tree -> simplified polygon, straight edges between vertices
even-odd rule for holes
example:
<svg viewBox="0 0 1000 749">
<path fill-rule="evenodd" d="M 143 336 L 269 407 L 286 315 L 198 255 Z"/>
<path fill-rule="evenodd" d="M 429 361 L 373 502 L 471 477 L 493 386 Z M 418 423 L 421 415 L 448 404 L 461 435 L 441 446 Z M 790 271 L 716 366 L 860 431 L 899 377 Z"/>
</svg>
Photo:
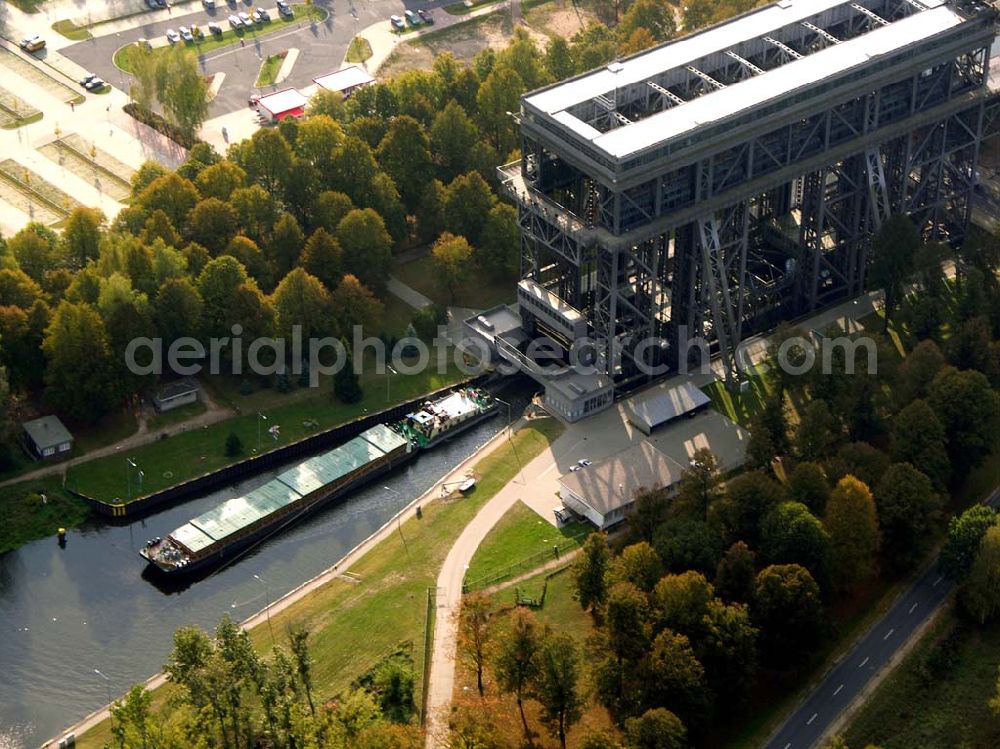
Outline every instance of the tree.
<svg viewBox="0 0 1000 749">
<path fill-rule="evenodd" d="M 491 635 L 490 619 L 492 603 L 489 597 L 481 593 L 474 593 L 463 598 L 459 622 L 458 645 L 460 651 L 476 673 L 479 696 L 484 697 L 483 673 L 487 662 L 487 651 Z"/>
<path fill-rule="evenodd" d="M 657 627 L 666 628 L 687 636 L 695 643 L 700 642 L 705 630 L 705 619 L 714 596 L 714 589 L 702 574 L 693 571 L 689 571 L 679 574 L 667 574 L 657 584 L 651 597 L 658 618 Z"/>
<path fill-rule="evenodd" d="M 241 143 L 239 149 L 233 152 L 238 165 L 244 169 L 249 180 L 256 183 L 269 195 L 281 195 L 287 183 L 292 163 L 292 150 L 285 138 L 276 130 L 264 128 L 256 131 L 249 140 Z"/>
<path fill-rule="evenodd" d="M 717 461 L 713 453 L 707 448 L 698 448 L 692 455 L 688 466 L 682 471 L 678 484 L 677 493 L 670 512 L 675 515 L 684 515 L 696 519 L 704 519 L 708 509 L 717 495 L 721 479 Z"/>
<path fill-rule="evenodd" d="M 715 574 L 714 583 L 715 590 L 723 600 L 735 602 L 748 602 L 752 599 L 756 567 L 756 554 L 742 541 L 737 541 L 725 553 L 719 563 Z"/>
<path fill-rule="evenodd" d="M 668 4 L 659 0 L 635 0 L 622 19 L 617 30 L 621 39 L 628 39 L 636 30 L 643 29 L 649 32 L 655 42 L 663 42 L 672 38 L 676 32 L 676 26 L 671 8 Z"/>
<path fill-rule="evenodd" d="M 687 745 L 687 731 L 681 720 L 673 713 L 663 708 L 654 708 L 647 711 L 640 716 L 625 721 L 625 727 L 626 744 L 629 749 L 684 749 Z"/>
<path fill-rule="evenodd" d="M 376 290 L 381 290 L 387 281 L 390 269 L 392 240 L 380 215 L 370 208 L 351 210 L 341 221 L 337 228 L 337 238 L 343 250 L 344 270 L 358 278 L 364 285 Z"/>
<path fill-rule="evenodd" d="M 874 500 L 867 485 L 851 475 L 840 480 L 831 494 L 826 509 L 824 524 L 829 535 L 833 569 L 833 581 L 836 589 L 845 592 L 870 579 L 876 572 L 876 558 L 879 546 L 879 529 Z"/>
<path fill-rule="evenodd" d="M 335 147 L 342 143 L 345 136 L 341 125 L 329 116 L 320 114 L 303 119 L 298 126 L 297 135 L 294 142 L 294 151 L 306 162 L 323 172 L 329 168 L 332 152 Z"/>
<path fill-rule="evenodd" d="M 301 268 L 296 268 L 286 275 L 272 294 L 272 300 L 277 316 L 277 332 L 281 336 L 291 339 L 294 326 L 299 325 L 303 342 L 329 334 L 331 323 L 331 295 L 320 281 Z"/>
<path fill-rule="evenodd" d="M 622 55 L 626 56 L 636 54 L 654 46 L 658 43 L 650 31 L 642 27 L 634 29 L 628 36 L 623 38 L 619 45 L 619 49 Z"/>
<path fill-rule="evenodd" d="M 11 237 L 7 242 L 8 252 L 16 259 L 18 268 L 39 284 L 45 285 L 45 274 L 59 265 L 59 259 L 57 251 L 57 243 L 58 239 L 48 228 L 33 221 Z"/>
<path fill-rule="evenodd" d="M 853 475 L 871 487 L 876 485 L 888 469 L 891 462 L 886 454 L 866 442 L 853 442 L 841 446 L 835 457 L 827 461 L 826 468 L 828 479 L 834 484 L 847 475 Z"/>
<path fill-rule="evenodd" d="M 574 68 L 571 50 L 565 38 L 558 36 L 550 37 L 545 54 L 546 66 L 556 80 L 562 80 L 571 77 L 574 72 Z"/>
<path fill-rule="evenodd" d="M 816 461 L 825 458 L 836 439 L 836 425 L 827 403 L 822 400 L 813 400 L 806 407 L 795 435 L 795 444 L 797 453 L 802 460 Z"/>
<path fill-rule="evenodd" d="M 404 115 L 396 118 L 390 124 L 386 134 L 379 144 L 377 151 L 378 162 L 394 181 L 405 205 L 412 210 L 417 208 L 423 187 L 432 177 L 432 161 L 429 140 L 423 126 L 413 118 Z"/>
<path fill-rule="evenodd" d="M 561 749 L 566 749 L 566 734 L 569 728 L 581 718 L 584 701 L 578 685 L 580 675 L 579 658 L 573 638 L 565 634 L 555 634 L 546 638 L 538 655 L 538 666 L 532 688 L 532 694 L 542 707 L 542 720 L 547 726 L 551 734 L 559 739 Z"/>
<path fill-rule="evenodd" d="M 337 239 L 320 225 L 313 233 L 306 242 L 300 258 L 302 268 L 320 280 L 329 289 L 334 289 L 342 278 L 343 254 L 341 247 Z"/>
<path fill-rule="evenodd" d="M 244 447 L 242 441 L 237 433 L 233 432 L 230 432 L 225 443 L 225 455 L 228 457 L 236 457 L 242 455 L 244 451 Z"/>
<path fill-rule="evenodd" d="M 1 269 L 0 274 L 0 302 L 4 305 L 11 305 L 25 310 L 30 309 L 35 302 L 44 298 L 44 292 L 37 282 L 21 269 Z"/>
<path fill-rule="evenodd" d="M 762 570 L 757 576 L 752 613 L 755 623 L 760 629 L 763 648 L 772 662 L 782 664 L 792 663 L 800 656 L 807 654 L 820 639 L 823 625 L 823 608 L 819 587 L 807 569 L 797 564 L 772 565 Z"/>
<path fill-rule="evenodd" d="M 904 359 L 897 372 L 896 383 L 894 390 L 899 405 L 904 406 L 915 399 L 927 397 L 931 383 L 940 371 L 947 363 L 943 354 L 935 342 L 931 340 L 924 340 L 917 344 L 913 349 Z"/>
<path fill-rule="evenodd" d="M 331 294 L 330 302 L 333 322 L 342 337 L 352 337 L 355 326 L 359 326 L 363 332 L 374 333 L 380 329 L 384 306 L 380 300 L 353 275 L 346 274 Z"/>
<path fill-rule="evenodd" d="M 181 337 L 189 336 L 197 338 L 201 332 L 201 322 L 203 303 L 201 296 L 191 281 L 187 278 L 167 280 L 159 290 L 154 302 L 154 315 L 160 335 L 164 340 L 166 346 Z"/>
<path fill-rule="evenodd" d="M 214 254 L 219 253 L 230 241 L 236 235 L 238 218 L 234 209 L 230 205 L 215 197 L 209 197 L 197 203 L 191 211 L 188 218 L 188 232 L 191 239 L 206 247 Z"/>
<path fill-rule="evenodd" d="M 284 276 L 299 264 L 299 258 L 305 242 L 305 238 L 298 222 L 292 214 L 286 212 L 282 214 L 274 225 L 272 232 L 270 245 L 272 262 L 277 272 L 278 277 Z"/>
<path fill-rule="evenodd" d="M 997 524 L 997 513 L 992 507 L 985 505 L 977 505 L 968 509 L 959 516 L 951 518 L 949 522 L 947 539 L 940 556 L 940 570 L 951 579 L 962 581 L 970 571 L 982 540 L 987 530 Z"/>
<path fill-rule="evenodd" d="M 480 86 L 477 96 L 477 106 L 484 133 L 498 153 L 507 154 L 515 144 L 515 132 L 513 118 L 506 113 L 519 110 L 519 98 L 526 89 L 524 82 L 517 72 L 506 66 L 498 66 L 487 75 Z"/>
<path fill-rule="evenodd" d="M 159 208 L 165 213 L 173 227 L 182 227 L 186 225 L 188 215 L 200 199 L 194 184 L 173 172 L 155 179 L 144 189 L 137 198 L 137 202 L 153 213 Z M 164 241 L 171 244 L 165 236 Z"/>
<path fill-rule="evenodd" d="M 512 612 L 509 630 L 498 639 L 494 670 L 499 688 L 504 692 L 515 696 L 522 722 L 525 739 L 530 741 L 530 732 L 524 711 L 523 700 L 530 692 L 531 685 L 535 683 L 539 670 L 540 652 L 543 641 L 542 629 L 529 609 L 518 607 Z"/>
<path fill-rule="evenodd" d="M 243 188 L 246 184 L 247 174 L 239 165 L 229 160 L 223 160 L 208 166 L 199 173 L 195 181 L 196 186 L 203 198 L 213 197 L 223 201 L 228 201 L 236 189 Z"/>
<path fill-rule="evenodd" d="M 709 602 L 707 614 L 703 618 L 703 632 L 699 641 L 693 644 L 698 658 L 704 666 L 708 684 L 719 697 L 728 702 L 741 700 L 753 685 L 757 666 L 757 640 L 760 632 L 752 623 L 747 604 L 723 604 L 719 599 Z"/>
<path fill-rule="evenodd" d="M 895 214 L 882 224 L 872 241 L 872 250 L 873 260 L 870 275 L 872 285 L 885 291 L 885 317 L 883 330 L 887 333 L 891 317 L 898 303 L 903 290 L 903 285 L 915 268 L 915 258 L 921 244 L 920 235 L 912 221 L 905 214 Z"/>
<path fill-rule="evenodd" d="M 470 262 L 473 252 L 468 242 L 464 237 L 445 232 L 438 239 L 433 246 L 431 251 L 434 267 L 441 283 L 448 292 L 450 299 L 454 301 L 457 287 L 467 278 L 470 268 Z"/>
<path fill-rule="evenodd" d="M 960 599 L 963 609 L 973 620 L 982 625 L 995 618 L 1000 608 L 1000 527 L 994 524 L 989 527 L 983 536 L 967 577 L 960 590 Z"/>
<path fill-rule="evenodd" d="M 133 685 L 122 700 L 113 702 L 110 709 L 113 734 L 119 746 L 146 749 L 150 746 L 150 734 L 154 732 L 155 720 L 150 712 L 153 696 L 143 685 Z"/>
<path fill-rule="evenodd" d="M 256 242 L 241 233 L 232 238 L 226 247 L 223 254 L 231 256 L 240 262 L 254 281 L 261 287 L 270 288 L 273 282 L 274 272 L 272 265 L 265 256 Z"/>
<path fill-rule="evenodd" d="M 714 573 L 722 552 L 722 539 L 705 521 L 676 517 L 669 519 L 661 525 L 655 533 L 653 542 L 656 552 L 662 561 L 665 569 L 674 572 L 694 570 L 710 575 Z"/>
<path fill-rule="evenodd" d="M 207 117 L 208 113 L 207 84 L 200 70 L 196 56 L 187 51 L 182 45 L 174 46 L 168 53 L 158 57 L 156 73 L 157 89 L 157 97 L 169 119 L 183 132 L 191 137 L 195 134 Z"/>
<path fill-rule="evenodd" d="M 430 146 L 437 162 L 440 176 L 447 181 L 451 181 L 466 169 L 472 160 L 472 155 L 480 134 L 476 124 L 456 101 L 450 101 L 435 117 L 430 130 Z"/>
<path fill-rule="evenodd" d="M 100 237 L 105 227 L 105 216 L 99 209 L 81 206 L 77 206 L 68 216 L 62 238 L 68 262 L 77 270 L 83 267 L 91 260 L 98 258 Z"/>
<path fill-rule="evenodd" d="M 610 588 L 605 606 L 606 632 L 610 649 L 620 664 L 638 661 L 648 648 L 650 639 L 647 599 L 640 589 L 628 582 L 616 582 Z"/>
<path fill-rule="evenodd" d="M 239 288 L 251 281 L 243 265 L 232 256 L 224 255 L 210 261 L 206 264 L 198 278 L 197 287 L 204 303 L 203 313 L 204 333 L 210 337 L 223 337 L 231 335 L 232 311 L 236 304 L 236 298 Z"/>
<path fill-rule="evenodd" d="M 316 197 L 311 210 L 312 224 L 313 228 L 322 228 L 332 235 L 336 230 L 338 223 L 355 207 L 351 199 L 345 193 L 331 190 L 325 190 Z"/>
<path fill-rule="evenodd" d="M 591 533 L 584 543 L 579 557 L 572 567 L 576 599 L 584 610 L 590 610 L 594 617 L 606 601 L 607 593 L 607 585 L 606 578 L 611 558 L 607 543 L 606 535 L 602 533 Z"/>
<path fill-rule="evenodd" d="M 898 573 L 909 569 L 920 560 L 926 547 L 927 537 L 934 515 L 940 507 L 940 501 L 927 477 L 908 463 L 897 463 L 889 467 L 875 487 L 875 496 L 882 536 L 883 558 L 891 570 Z"/>
<path fill-rule="evenodd" d="M 62 301 L 55 310 L 42 346 L 46 359 L 45 381 L 46 385 L 46 397 L 54 407 L 74 418 L 86 421 L 92 421 L 103 415 L 119 397 L 119 384 L 115 375 L 116 368 L 104 323 L 93 307 Z"/>
<path fill-rule="evenodd" d="M 704 667 L 695 655 L 687 636 L 665 629 L 654 638 L 650 655 L 649 672 L 651 679 L 650 689 L 656 704 L 670 705 L 689 726 L 703 717 L 709 702 L 709 698 Z"/>
<path fill-rule="evenodd" d="M 275 199 L 259 185 L 254 184 L 247 187 L 234 190 L 229 201 L 239 217 L 239 224 L 245 234 L 256 242 L 263 241 L 269 233 L 278 219 L 278 209 Z"/>
<path fill-rule="evenodd" d="M 448 186 L 446 190 L 444 209 L 445 228 L 453 234 L 464 237 L 474 246 L 479 246 L 483 237 L 485 219 L 493 208 L 495 199 L 487 183 L 478 172 L 470 172 L 454 179 Z"/>
<path fill-rule="evenodd" d="M 520 255 L 520 230 L 517 220 L 517 211 L 510 205 L 498 202 L 490 210 L 486 218 L 482 236 L 475 253 L 476 261 L 483 270 L 497 277 L 511 276 L 517 272 Z"/>
<path fill-rule="evenodd" d="M 652 546 L 645 542 L 640 542 L 625 547 L 618 556 L 612 559 L 608 572 L 609 580 L 613 582 L 628 582 L 647 593 L 651 592 L 663 573 L 662 563 L 657 553 Z"/>
<path fill-rule="evenodd" d="M 803 461 L 796 464 L 789 476 L 788 488 L 791 499 L 806 505 L 814 515 L 820 516 L 825 513 L 830 493 L 830 486 L 825 473 L 819 464 L 808 461 Z"/>
<path fill-rule="evenodd" d="M 333 393 L 341 403 L 358 403 L 364 396 L 358 376 L 354 371 L 354 363 L 351 357 L 350 351 L 345 344 L 347 354 L 343 365 L 333 376 Z"/>
<path fill-rule="evenodd" d="M 799 564 L 808 569 L 813 577 L 821 583 L 828 582 L 830 570 L 830 537 L 820 521 L 810 513 L 806 506 L 795 502 L 784 502 L 772 508 L 764 518 L 761 528 L 761 553 L 767 563 L 780 565 Z"/>
<path fill-rule="evenodd" d="M 983 374 L 976 371 L 960 371 L 948 366 L 940 371 L 931 384 L 928 396 L 928 401 L 947 433 L 947 444 L 953 469 L 956 475 L 962 475 L 982 462 L 1000 440 L 1000 394 L 994 391 Z"/>
<path fill-rule="evenodd" d="M 374 683 L 378 696 L 379 704 L 382 714 L 389 719 L 398 723 L 404 723 L 408 722 L 414 710 L 414 699 L 415 677 L 412 669 L 396 658 L 385 662 L 376 672 L 374 679 Z"/>
<path fill-rule="evenodd" d="M 722 536 L 731 543 L 742 539 L 755 548 L 760 545 L 760 525 L 768 511 L 788 498 L 788 494 L 784 487 L 768 475 L 757 471 L 747 471 L 728 482 L 722 499 L 713 504 L 709 514 L 714 525 L 720 528 Z"/>
<path fill-rule="evenodd" d="M 922 399 L 917 399 L 902 409 L 893 419 L 891 431 L 890 456 L 894 462 L 911 464 L 919 467 L 932 481 L 937 491 L 945 490 L 951 475 L 951 464 L 947 449 L 945 429 L 928 403 Z"/>
</svg>

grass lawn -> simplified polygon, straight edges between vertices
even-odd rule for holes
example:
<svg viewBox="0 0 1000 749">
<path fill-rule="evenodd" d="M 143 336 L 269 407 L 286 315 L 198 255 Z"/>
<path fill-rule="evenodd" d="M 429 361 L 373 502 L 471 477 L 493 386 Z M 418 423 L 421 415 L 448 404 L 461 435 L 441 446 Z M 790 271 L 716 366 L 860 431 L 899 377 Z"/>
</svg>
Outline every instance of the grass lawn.
<svg viewBox="0 0 1000 749">
<path fill-rule="evenodd" d="M 36 13 L 40 12 L 40 6 L 43 4 L 44 0 L 10 0 L 10 4 L 22 11 L 28 13 Z"/>
<path fill-rule="evenodd" d="M 55 22 L 51 25 L 52 29 L 68 39 L 75 41 L 80 41 L 88 39 L 92 37 L 91 32 L 85 27 L 81 27 L 74 24 L 72 20 L 66 19 Z"/>
<path fill-rule="evenodd" d="M 357 63 L 362 63 L 370 58 L 373 53 L 371 46 L 368 40 L 361 36 L 355 36 L 352 40 L 348 48 L 345 58 L 346 62 Z"/>
<path fill-rule="evenodd" d="M 432 369 L 413 376 L 393 375 L 390 380 L 390 400 L 386 400 L 385 375 L 362 374 L 363 400 L 354 404 L 343 404 L 335 400 L 330 386 L 301 390 L 286 395 L 283 404 L 261 411 L 268 421 L 259 420 L 257 407 L 247 404 L 241 406 L 242 415 L 203 428 L 171 434 L 168 438 L 131 450 L 128 455 L 145 474 L 141 492 L 133 487 L 135 496 L 151 493 L 223 467 L 238 460 L 225 455 L 225 442 L 231 431 L 238 435 L 244 447 L 244 458 L 257 449 L 259 433 L 261 449 L 266 450 L 289 443 L 370 412 L 380 410 L 389 405 L 405 401 L 462 379 L 464 375 L 452 365 L 445 375 L 439 375 Z M 74 466 L 68 471 L 67 484 L 77 491 L 103 501 L 124 501 L 127 497 L 123 455 L 115 455 Z M 267 429 L 274 425 L 281 427 L 277 441 L 268 436 Z"/>
<path fill-rule="evenodd" d="M 224 28 L 223 34 L 219 35 L 212 34 L 203 28 L 204 36 L 191 43 L 185 43 L 187 47 L 201 56 L 222 47 L 239 44 L 240 38 L 251 42 L 288 28 L 291 24 L 309 20 L 310 7 L 303 4 L 293 4 L 294 15 L 291 19 L 280 15 L 273 16 L 271 21 L 262 25 L 257 25 L 247 30 L 242 29 L 238 32 L 230 28 Z M 131 72 L 131 57 L 141 49 L 132 43 L 119 49 L 114 56 L 114 64 L 126 72 Z M 322 22 L 328 17 L 328 13 L 323 7 L 311 6 L 317 22 Z M 166 54 L 170 47 L 168 46 L 154 48 L 151 54 L 156 55 Z M 224 19 L 219 23 L 225 23 Z"/>
<path fill-rule="evenodd" d="M 448 501 L 436 500 L 424 507 L 422 519 L 412 518 L 400 527 L 406 542 L 405 548 L 398 533 L 389 535 L 349 569 L 361 579 L 355 584 L 336 579 L 270 619 L 275 633 L 282 633 L 295 624 L 304 626 L 311 632 L 310 643 L 314 662 L 313 673 L 318 701 L 325 701 L 339 693 L 403 643 L 413 643 L 415 673 L 421 674 L 424 667 L 423 641 L 428 588 L 434 589 L 438 572 L 454 540 L 482 506 L 516 475 L 518 464 L 510 444 L 504 441 L 495 452 L 482 458 L 473 469 L 482 477 L 475 493 L 464 499 Z M 555 419 L 545 419 L 520 430 L 513 438 L 522 460 L 528 460 L 542 452 L 563 429 Z M 109 737 L 106 721 L 76 740 L 79 749 L 99 749 Z M 266 624 L 251 631 L 254 642 L 262 650 L 271 645 Z M 169 688 L 156 695 L 156 704 L 165 705 Z M 422 680 L 418 677 L 415 704 L 421 704 Z"/>
<path fill-rule="evenodd" d="M 985 702 L 996 693 L 997 665 L 1000 661 L 1000 628 L 979 629 L 962 625 L 958 620 L 953 606 L 949 606 L 896 671 L 887 678 L 869 699 L 850 725 L 846 735 L 850 747 L 861 747 L 871 743 L 887 749 L 951 749 L 958 747 L 985 749 L 1000 746 L 1000 720 L 991 713 Z"/>
<path fill-rule="evenodd" d="M 415 309 L 394 295 L 388 293 L 384 301 L 384 309 L 382 319 L 382 328 L 384 332 L 398 338 L 404 335 L 413 317 Z"/>
<path fill-rule="evenodd" d="M 83 501 L 71 496 L 62 489 L 60 476 L 51 476 L 40 479 L 26 481 L 0 488 L 0 512 L 4 519 L 0 526 L 0 555 L 36 539 L 54 535 L 59 527 L 70 528 L 83 522 L 89 515 L 89 509 Z M 46 495 L 46 504 L 41 503 L 39 494 Z"/>
<path fill-rule="evenodd" d="M 702 388 L 712 401 L 713 408 L 742 426 L 748 428 L 752 419 L 763 407 L 765 400 L 775 387 L 767 364 L 762 364 L 754 367 L 753 373 L 750 378 L 747 392 L 732 392 L 726 388 L 725 381 L 715 381 Z"/>
<path fill-rule="evenodd" d="M 466 572 L 466 580 L 471 582 L 502 573 L 512 565 L 537 555 L 540 559 L 525 570 L 539 566 L 553 558 L 553 546 L 559 545 L 561 552 L 577 548 L 592 530 L 586 523 L 574 523 L 557 529 L 522 502 L 518 501 L 486 536 L 474 555 Z"/>
<path fill-rule="evenodd" d="M 257 80 L 255 84 L 257 88 L 269 86 L 274 83 L 284 61 L 287 52 L 283 52 L 278 54 L 270 55 L 265 59 L 260 68 Z"/>
<path fill-rule="evenodd" d="M 516 277 L 498 278 L 483 275 L 474 271 L 469 273 L 467 279 L 459 285 L 453 299 L 439 281 L 440 274 L 436 271 L 432 256 L 428 255 L 394 267 L 393 274 L 404 283 L 410 286 L 440 305 L 455 305 L 477 309 L 487 309 L 502 303 L 509 303 L 515 301 Z"/>
</svg>

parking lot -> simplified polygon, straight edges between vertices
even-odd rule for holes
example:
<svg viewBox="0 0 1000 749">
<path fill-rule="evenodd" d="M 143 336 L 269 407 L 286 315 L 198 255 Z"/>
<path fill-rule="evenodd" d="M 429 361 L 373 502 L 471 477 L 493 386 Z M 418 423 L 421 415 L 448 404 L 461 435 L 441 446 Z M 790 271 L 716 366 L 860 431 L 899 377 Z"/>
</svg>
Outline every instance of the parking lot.
<svg viewBox="0 0 1000 749">
<path fill-rule="evenodd" d="M 403 14 L 407 6 L 397 0 L 341 1 L 315 0 L 315 6 L 329 13 L 325 20 L 312 23 L 305 19 L 288 22 L 279 19 L 277 7 L 266 7 L 272 20 L 248 30 L 240 37 L 233 35 L 227 44 L 198 55 L 205 75 L 225 73 L 224 83 L 210 106 L 210 118 L 246 107 L 248 96 L 258 90 L 255 85 L 261 62 L 270 55 L 294 48 L 299 50 L 299 56 L 289 77 L 279 84 L 264 88 L 265 92 L 291 86 L 299 88 L 309 86 L 315 77 L 339 69 L 351 39 L 372 23 L 384 20 L 387 25 L 390 14 Z M 229 30 L 227 18 L 231 13 L 250 12 L 251 4 L 238 0 L 218 1 L 214 10 L 192 5 L 183 11 L 176 10 L 169 19 L 137 24 L 134 28 L 80 42 L 62 49 L 62 54 L 121 89 L 127 90 L 129 76 L 114 65 L 113 58 L 118 48 L 144 38 L 158 45 L 167 43 L 165 35 L 168 29 L 197 25 L 204 30 L 211 21 Z M 196 51 L 201 45 L 185 42 Z M 438 3 L 419 3 L 425 8 Z"/>
</svg>

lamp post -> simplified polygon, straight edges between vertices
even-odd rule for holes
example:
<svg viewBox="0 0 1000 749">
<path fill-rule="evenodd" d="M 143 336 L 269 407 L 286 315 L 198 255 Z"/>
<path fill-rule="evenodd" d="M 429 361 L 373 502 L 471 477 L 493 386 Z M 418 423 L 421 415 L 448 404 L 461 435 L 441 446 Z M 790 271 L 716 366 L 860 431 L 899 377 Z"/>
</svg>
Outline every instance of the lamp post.
<svg viewBox="0 0 1000 749">
<path fill-rule="evenodd" d="M 408 559 L 409 557 L 408 546 L 404 536 L 401 530 L 401 521 L 402 507 L 397 513 L 397 530 L 405 549 Z M 384 484 L 383 489 L 403 499 L 403 495 L 399 492 Z"/>
<path fill-rule="evenodd" d="M 258 441 L 257 449 L 257 453 L 260 454 L 261 450 L 261 421 L 267 421 L 267 417 L 258 411 L 257 414 L 257 443 Z"/>
<path fill-rule="evenodd" d="M 389 390 L 390 382 L 390 375 L 394 375 L 399 373 L 391 366 L 387 364 L 386 367 L 386 402 L 388 402 L 390 398 Z"/>
<path fill-rule="evenodd" d="M 133 458 L 126 458 L 127 493 L 127 500 L 132 500 L 131 481 L 131 469 L 138 468 Z"/>
<path fill-rule="evenodd" d="M 114 728 L 113 715 L 111 708 L 112 701 L 111 696 L 110 679 L 98 669 L 94 667 L 93 671 L 103 679 L 105 680 L 106 684 L 110 727 L 112 735 L 114 735 Z"/>
<path fill-rule="evenodd" d="M 494 399 L 499 403 L 506 406 L 508 418 L 506 429 L 509 442 L 514 453 L 519 466 L 519 470 L 522 474 L 522 484 L 523 482 L 523 466 L 520 460 L 515 444 L 512 439 L 512 409 L 511 404 L 494 396 Z"/>
<path fill-rule="evenodd" d="M 265 610 L 269 633 L 272 641 L 272 648 L 275 648 L 275 640 L 270 618 L 270 600 L 269 587 L 266 581 L 256 573 L 252 576 L 257 580 L 262 583 L 265 592 L 266 602 Z"/>
</svg>

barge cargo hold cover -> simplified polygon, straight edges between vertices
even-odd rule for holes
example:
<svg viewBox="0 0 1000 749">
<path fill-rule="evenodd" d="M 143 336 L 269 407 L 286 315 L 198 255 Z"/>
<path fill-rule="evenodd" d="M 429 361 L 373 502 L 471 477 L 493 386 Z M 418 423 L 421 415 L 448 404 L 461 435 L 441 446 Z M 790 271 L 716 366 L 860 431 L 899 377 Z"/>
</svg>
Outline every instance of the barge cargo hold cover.
<svg viewBox="0 0 1000 749">
<path fill-rule="evenodd" d="M 285 471 L 267 483 L 245 495 L 228 500 L 182 525 L 165 538 L 156 540 L 142 550 L 142 555 L 164 572 L 172 572 L 190 566 L 191 570 L 211 562 L 216 562 L 284 524 L 282 519 L 292 520 L 339 495 L 345 490 L 398 464 L 413 451 L 409 440 L 386 425 L 380 424 L 365 431 L 339 447 L 305 461 Z"/>
</svg>

